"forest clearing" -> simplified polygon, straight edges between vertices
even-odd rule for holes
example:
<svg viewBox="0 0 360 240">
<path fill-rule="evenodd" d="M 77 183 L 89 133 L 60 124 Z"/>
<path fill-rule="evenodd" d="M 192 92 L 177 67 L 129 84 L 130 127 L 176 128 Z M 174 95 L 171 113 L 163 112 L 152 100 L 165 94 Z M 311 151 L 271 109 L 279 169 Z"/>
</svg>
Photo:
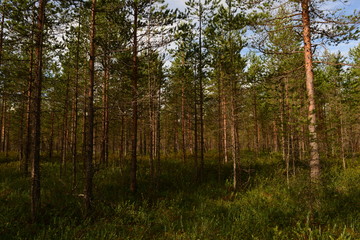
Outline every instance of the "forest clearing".
<svg viewBox="0 0 360 240">
<path fill-rule="evenodd" d="M 360 239 L 360 4 L 354 0 L 52 0 L 0 0 L 0 239 Z"/>
</svg>

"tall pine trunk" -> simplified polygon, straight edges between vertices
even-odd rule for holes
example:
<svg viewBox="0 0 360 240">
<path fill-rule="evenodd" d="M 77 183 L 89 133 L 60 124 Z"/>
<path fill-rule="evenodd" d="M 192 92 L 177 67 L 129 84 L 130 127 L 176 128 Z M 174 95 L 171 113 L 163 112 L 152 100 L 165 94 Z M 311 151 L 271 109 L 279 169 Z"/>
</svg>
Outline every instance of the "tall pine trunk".
<svg viewBox="0 0 360 240">
<path fill-rule="evenodd" d="M 106 165 L 108 164 L 109 146 L 109 113 L 108 92 L 108 88 L 110 75 L 109 62 L 109 58 L 108 53 L 105 53 L 104 68 L 103 90 L 103 108 L 102 129 L 102 133 L 101 154 L 101 160 L 100 162 L 104 163 Z"/>
<path fill-rule="evenodd" d="M 80 67 L 79 63 L 80 59 L 80 45 L 81 23 L 81 15 L 79 11 L 78 25 L 79 23 L 77 36 L 76 55 L 76 67 L 75 65 L 76 70 L 75 87 L 74 94 L 73 107 L 73 111 L 72 116 L 73 114 L 72 137 L 72 144 L 71 148 L 72 150 L 72 163 L 73 167 L 72 171 L 73 179 L 73 188 L 75 188 L 77 184 L 77 140 L 78 118 L 78 106 L 79 84 L 79 75 Z"/>
<path fill-rule="evenodd" d="M 3 4 L 1 14 L 0 36 L 0 68 L 2 64 L 3 47 L 4 32 L 5 16 L 5 6 L 3 2 Z M 0 5 L 2 1 L 0 0 Z"/>
<path fill-rule="evenodd" d="M 30 40 L 29 61 L 28 84 L 26 94 L 26 113 L 24 117 L 26 118 L 26 132 L 25 145 L 24 160 L 22 164 L 22 171 L 26 176 L 29 172 L 30 156 L 31 146 L 31 140 L 32 142 L 31 135 L 32 129 L 33 127 L 31 121 L 31 116 L 30 112 L 32 111 L 31 105 L 32 106 L 33 87 L 34 77 L 34 49 L 33 44 L 34 46 L 35 30 L 35 10 L 33 10 L 32 23 L 31 36 Z"/>
<path fill-rule="evenodd" d="M 89 215 L 92 206 L 93 190 L 93 152 L 94 144 L 93 146 L 94 128 L 94 91 L 95 69 L 95 33 L 96 35 L 95 28 L 96 4 L 96 0 L 92 0 L 91 12 L 90 41 L 90 57 L 89 66 L 90 72 L 89 81 L 87 87 L 86 115 L 86 119 L 85 126 L 86 124 L 85 143 L 85 184 L 84 195 L 86 214 Z"/>
<path fill-rule="evenodd" d="M 201 1 L 199 1 L 199 67 L 198 71 L 199 77 L 199 91 L 200 91 L 199 95 L 200 121 L 200 160 L 199 177 L 201 181 L 203 177 L 204 165 L 204 153 L 205 149 L 204 144 L 204 108 L 203 106 L 204 102 L 204 98 L 203 77 L 203 72 L 202 45 L 202 17 L 203 11 Z"/>
<path fill-rule="evenodd" d="M 131 138 L 132 148 L 131 159 L 130 182 L 130 191 L 134 193 L 137 191 L 137 143 L 138 121 L 138 64 L 138 35 L 137 37 L 138 31 L 138 8 L 137 1 L 134 1 L 133 6 L 134 13 L 133 40 L 133 50 L 132 81 L 132 131 Z"/>
<path fill-rule="evenodd" d="M 0 143 L 1 149 L 3 152 L 3 147 L 2 147 L 5 143 L 5 128 L 6 120 L 5 122 L 6 116 L 6 106 L 5 93 L 2 93 L 2 108 L 1 115 L 2 113 L 1 122 Z M 3 46 L 3 40 L 4 28 L 4 24 L 5 16 L 4 18 L 5 10 L 5 5 L 3 5 L 2 8 L 1 17 L 0 36 L 0 69 L 2 64 Z M 1 0 L 0 2 L 1 4 Z"/>
<path fill-rule="evenodd" d="M 43 40 L 43 32 L 45 16 L 45 12 L 46 0 L 39 0 L 38 3 L 37 30 L 35 33 L 35 75 L 33 87 L 33 96 L 31 99 L 32 105 L 31 103 L 30 119 L 32 127 L 31 136 L 30 160 L 32 165 L 31 176 L 31 211 L 32 221 L 35 222 L 38 217 L 40 206 L 40 151 L 41 137 L 40 133 L 41 121 L 41 100 L 42 82 L 43 54 L 42 50 Z"/>
<path fill-rule="evenodd" d="M 308 115 L 309 125 L 308 125 L 310 136 L 310 143 L 309 141 L 310 149 L 310 176 L 312 182 L 318 182 L 320 179 L 320 163 L 317 138 L 316 123 L 315 101 L 314 84 L 313 62 L 312 55 L 311 31 L 310 24 L 310 17 L 309 10 L 310 0 L 301 0 L 302 14 L 303 30 L 304 52 L 305 61 L 306 81 L 306 85 L 308 100 Z"/>
<path fill-rule="evenodd" d="M 65 99 L 64 104 L 63 121 L 61 137 L 61 151 L 60 170 L 60 178 L 66 171 L 66 164 L 68 136 L 68 109 L 69 99 L 68 101 L 69 95 L 69 90 L 70 80 L 70 76 L 68 76 L 66 88 Z"/>
</svg>

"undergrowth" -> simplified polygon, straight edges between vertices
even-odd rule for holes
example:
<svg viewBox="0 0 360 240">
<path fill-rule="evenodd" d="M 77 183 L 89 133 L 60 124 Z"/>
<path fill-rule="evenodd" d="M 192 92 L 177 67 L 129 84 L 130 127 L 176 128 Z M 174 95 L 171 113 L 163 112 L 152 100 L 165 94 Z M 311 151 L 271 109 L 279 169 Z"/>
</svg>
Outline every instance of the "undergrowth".
<svg viewBox="0 0 360 240">
<path fill-rule="evenodd" d="M 93 213 L 89 218 L 84 218 L 82 191 L 83 174 L 79 171 L 78 186 L 72 186 L 70 163 L 65 173 L 60 177 L 58 164 L 54 161 L 43 160 L 41 168 L 42 186 L 41 218 L 37 224 L 30 224 L 30 181 L 28 176 L 23 176 L 19 171 L 19 164 L 14 156 L 12 160 L 0 160 L 0 239 L 160 239 L 318 239 L 360 239 L 360 168 L 358 159 L 351 159 L 347 169 L 343 171 L 339 160 L 335 159 L 324 160 L 321 186 L 313 186 L 309 184 L 307 163 L 298 163 L 287 184 L 285 169 L 280 156 L 265 154 L 256 157 L 251 153 L 243 152 L 242 157 L 241 186 L 238 192 L 231 191 L 231 163 L 223 165 L 219 177 L 216 155 L 209 154 L 206 159 L 205 172 L 202 181 L 196 181 L 193 161 L 189 158 L 186 164 L 176 157 L 163 158 L 161 164 L 161 172 L 156 179 L 151 179 L 147 158 L 139 159 L 139 189 L 137 194 L 129 193 L 129 174 L 125 163 L 121 166 L 98 167 L 94 179 L 94 192 Z"/>
</svg>

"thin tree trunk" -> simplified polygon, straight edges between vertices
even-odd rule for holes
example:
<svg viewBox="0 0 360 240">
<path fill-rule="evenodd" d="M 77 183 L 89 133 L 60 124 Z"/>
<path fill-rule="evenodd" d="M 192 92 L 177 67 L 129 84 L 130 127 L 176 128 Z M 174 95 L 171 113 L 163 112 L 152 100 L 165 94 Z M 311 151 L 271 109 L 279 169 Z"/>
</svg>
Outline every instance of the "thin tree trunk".
<svg viewBox="0 0 360 240">
<path fill-rule="evenodd" d="M 312 55 L 311 31 L 310 24 L 310 17 L 309 10 L 310 0 L 301 0 L 302 14 L 303 29 L 304 51 L 305 62 L 306 80 L 306 84 L 308 100 L 309 105 L 308 109 L 309 127 L 308 125 L 310 136 L 310 176 L 312 182 L 319 182 L 320 178 L 320 163 L 317 138 L 316 123 L 315 101 L 314 84 L 313 62 Z"/>
<path fill-rule="evenodd" d="M 257 100 L 256 92 L 254 92 L 254 97 L 253 95 L 254 101 L 254 120 L 255 140 L 255 149 L 256 159 L 258 156 L 260 147 L 259 144 L 260 138 L 260 134 L 258 120 Z"/>
<path fill-rule="evenodd" d="M 24 174 L 27 175 L 29 171 L 30 156 L 31 146 L 31 134 L 32 130 L 31 113 L 32 108 L 31 107 L 33 91 L 33 63 L 33 57 L 32 59 L 33 54 L 31 50 L 30 69 L 30 71 L 28 83 L 27 96 L 26 117 L 26 131 L 25 152 L 25 156 L 23 170 Z"/>
<path fill-rule="evenodd" d="M 120 161 L 120 165 L 123 164 L 124 159 L 125 145 L 124 147 L 125 143 L 125 117 L 123 112 L 121 115 L 121 127 L 120 144 L 119 157 Z"/>
<path fill-rule="evenodd" d="M 203 73 L 202 48 L 202 17 L 203 11 L 202 7 L 201 0 L 199 0 L 199 67 L 198 71 L 199 77 L 199 82 L 200 100 L 199 106 L 200 110 L 200 161 L 199 176 L 201 181 L 203 180 L 204 164 L 204 150 L 205 152 L 204 143 L 204 106 L 203 108 L 204 100 L 203 77 Z"/>
<path fill-rule="evenodd" d="M 239 183 L 238 180 L 239 180 L 238 175 L 238 158 L 237 137 L 236 119 L 235 112 L 235 102 L 234 89 L 232 89 L 233 92 L 231 96 L 231 140 L 233 167 L 233 189 L 235 192 L 238 188 Z"/>
<path fill-rule="evenodd" d="M 103 137 L 102 135 L 101 154 L 101 162 L 107 166 L 108 164 L 109 144 L 109 111 L 108 92 L 108 88 L 110 75 L 109 68 L 109 58 L 107 53 L 105 53 L 105 61 L 104 72 L 103 93 L 103 112 L 102 127 Z"/>
<path fill-rule="evenodd" d="M 3 93 L 3 95 L 1 107 L 1 122 L 0 139 L 0 148 L 1 152 L 3 152 L 5 151 L 6 135 L 6 131 L 7 117 L 6 119 L 7 113 L 7 100 L 5 95 L 7 94 L 5 93 Z"/>
<path fill-rule="evenodd" d="M 54 136 L 54 115 L 55 115 L 53 111 L 52 111 L 50 115 L 51 124 L 50 135 L 49 143 L 48 156 L 49 160 L 51 160 L 53 155 Z"/>
<path fill-rule="evenodd" d="M 345 150 L 345 139 L 344 135 L 345 135 L 344 131 L 344 127 L 343 125 L 344 123 L 343 118 L 343 114 L 341 108 L 342 110 L 341 102 L 340 105 L 340 109 L 339 113 L 340 117 L 340 133 L 341 149 L 341 155 L 343 168 L 346 169 L 346 165 Z"/>
<path fill-rule="evenodd" d="M 223 141 L 222 136 L 223 138 L 222 129 L 222 116 L 223 118 L 222 109 L 222 95 L 221 88 L 222 90 L 221 82 L 221 78 L 222 77 L 218 76 L 217 87 L 218 87 L 217 91 L 218 89 L 218 181 L 220 184 L 221 176 L 221 164 L 224 156 L 222 143 Z"/>
<path fill-rule="evenodd" d="M 9 111 L 7 115 L 7 123 L 5 135 L 5 149 L 4 147 L 5 153 L 5 159 L 9 160 L 9 152 L 11 147 L 10 144 L 10 139 L 11 123 L 11 112 Z"/>
<path fill-rule="evenodd" d="M 276 121 L 275 119 L 273 122 L 273 132 L 274 140 L 273 138 L 274 148 L 274 152 L 278 152 L 279 151 L 278 140 L 278 131 Z"/>
<path fill-rule="evenodd" d="M 31 214 L 33 222 L 37 221 L 38 216 L 40 207 L 40 155 L 41 133 L 40 129 L 41 125 L 41 100 L 42 82 L 43 54 L 42 50 L 43 40 L 43 32 L 45 16 L 45 12 L 46 0 L 38 0 L 38 6 L 37 29 L 35 36 L 35 63 L 36 68 L 34 82 L 34 94 L 31 100 L 32 111 L 30 111 L 31 118 L 30 119 L 32 123 L 31 142 L 30 157 L 32 165 L 31 178 Z"/>
<path fill-rule="evenodd" d="M 24 160 L 24 118 L 26 118 L 25 111 L 25 100 L 23 100 L 21 104 L 21 108 L 20 125 L 20 129 L 18 138 L 19 140 L 19 163 L 20 163 L 19 167 L 19 171 L 22 172 L 23 168 Z"/>
<path fill-rule="evenodd" d="M 1 147 L 6 142 L 4 141 L 5 135 L 5 121 L 6 105 L 5 94 L 3 91 L 2 96 L 3 94 L 2 105 L 2 111 L 1 126 L 0 145 Z M 0 36 L 0 68 L 2 64 L 3 45 L 4 24 L 5 17 L 5 5 L 3 5 L 2 8 L 1 17 Z M 4 150 L 2 149 L 1 149 L 2 151 Z M 1 5 L 1 0 L 0 3 Z"/>
<path fill-rule="evenodd" d="M 137 37 L 138 31 L 138 9 L 137 0 L 133 4 L 134 15 L 133 38 L 133 49 L 132 84 L 132 133 L 131 138 L 132 146 L 130 178 L 131 183 L 130 184 L 130 191 L 134 193 L 137 191 L 137 143 L 138 121 L 138 64 L 138 35 Z"/>
<path fill-rule="evenodd" d="M 158 97 L 157 102 L 158 100 L 157 107 L 156 126 L 156 149 L 156 167 L 155 176 L 156 176 L 158 180 L 159 175 L 160 177 L 161 171 L 161 128 L 161 85 L 161 81 L 159 78 L 158 89 Z"/>
<path fill-rule="evenodd" d="M 88 84 L 87 89 L 86 128 L 85 154 L 85 182 L 84 197 L 85 203 L 86 215 L 89 215 L 92 207 L 93 189 L 93 173 L 94 175 L 93 166 L 93 153 L 94 145 L 93 147 L 94 131 L 94 94 L 95 66 L 95 40 L 96 30 L 95 26 L 96 6 L 96 0 L 92 0 L 91 12 L 90 31 L 90 59 L 89 63 L 90 75 Z"/>
<path fill-rule="evenodd" d="M 182 133 L 182 153 L 183 163 L 186 163 L 186 150 L 185 131 L 186 133 L 185 124 L 185 120 L 186 122 L 185 115 L 185 88 L 183 83 L 182 82 L 182 87 L 181 92 L 182 90 L 181 97 L 181 115 Z"/>
<path fill-rule="evenodd" d="M 155 114 L 154 110 L 154 106 L 153 85 L 152 76 L 150 76 L 150 60 L 149 58 L 148 69 L 148 80 L 149 86 L 148 84 L 149 94 L 149 155 L 150 171 L 150 175 L 153 180 L 154 178 L 154 130 L 154 114 Z"/>
<path fill-rule="evenodd" d="M 151 52 L 151 33 L 152 7 L 150 7 L 149 14 L 148 24 L 147 35 L 148 35 L 147 42 L 148 52 L 147 50 L 148 60 L 148 80 L 149 102 L 149 136 L 149 155 L 150 173 L 151 179 L 154 180 L 154 173 L 155 169 L 154 162 L 154 156 L 155 137 L 155 113 L 154 108 L 155 110 L 154 101 L 154 84 L 155 84 L 153 80 L 155 78 L 152 76 L 151 67 L 151 59 L 152 61 Z M 150 0 L 150 6 L 152 6 L 152 0 Z"/>
<path fill-rule="evenodd" d="M 80 51 L 81 19 L 81 15 L 79 11 L 77 40 L 76 53 L 76 64 L 75 66 L 76 70 L 75 85 L 74 95 L 73 106 L 73 111 L 72 115 L 73 115 L 72 136 L 72 160 L 73 170 L 72 168 L 73 179 L 72 186 L 73 184 L 73 189 L 76 187 L 77 183 L 77 143 L 78 115 L 78 111 L 79 79 L 79 73 L 80 67 L 79 63 L 80 59 Z"/>
<path fill-rule="evenodd" d="M 286 119 L 286 109 L 285 92 L 285 88 L 283 85 L 283 91 L 281 105 L 281 112 L 280 116 L 281 126 L 281 135 L 282 153 L 283 161 L 285 162 L 286 166 L 286 174 L 287 184 L 289 184 L 289 164 L 287 150 L 288 150 L 287 147 L 286 134 L 287 130 Z"/>
<path fill-rule="evenodd" d="M 60 178 L 65 173 L 66 169 L 66 158 L 67 154 L 68 130 L 68 105 L 69 101 L 68 100 L 69 96 L 69 92 L 70 76 L 68 76 L 68 80 L 67 81 L 65 97 L 64 106 L 63 121 L 61 139 L 61 151 L 60 170 Z"/>
<path fill-rule="evenodd" d="M 224 162 L 227 163 L 228 161 L 228 142 L 227 137 L 228 139 L 227 132 L 227 115 L 226 106 L 227 104 L 226 97 L 223 93 L 222 107 L 222 111 L 223 129 L 223 144 L 224 158 Z"/>
<path fill-rule="evenodd" d="M 82 134 L 82 144 L 83 142 L 82 151 L 82 155 L 84 158 L 84 160 L 86 160 L 86 156 L 85 158 L 86 152 L 86 122 L 87 114 L 86 116 L 87 110 L 87 89 L 85 86 L 83 96 L 84 96 L 83 103 L 83 114 L 82 121 L 83 125 Z M 85 163 L 84 161 L 84 165 L 85 167 Z"/>
<path fill-rule="evenodd" d="M 2 64 L 3 47 L 4 32 L 5 16 L 5 4 L 3 3 L 1 15 L 1 19 L 0 32 L 0 67 Z M 0 4 L 1 4 L 1 0 L 0 0 Z"/>
<path fill-rule="evenodd" d="M 199 173 L 198 154 L 198 122 L 197 99 L 197 85 L 196 80 L 195 78 L 194 87 L 194 98 L 195 96 L 194 105 L 194 160 L 196 175 L 197 181 L 199 177 Z"/>
</svg>

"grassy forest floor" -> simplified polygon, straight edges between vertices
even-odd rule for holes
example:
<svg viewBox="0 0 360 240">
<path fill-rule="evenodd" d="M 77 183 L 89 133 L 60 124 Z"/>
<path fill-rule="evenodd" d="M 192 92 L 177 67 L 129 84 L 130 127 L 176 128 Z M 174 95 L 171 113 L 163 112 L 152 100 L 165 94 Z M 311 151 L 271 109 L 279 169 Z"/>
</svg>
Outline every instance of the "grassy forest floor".
<svg viewBox="0 0 360 240">
<path fill-rule="evenodd" d="M 30 224 L 30 180 L 19 173 L 19 162 L 6 160 L 3 156 L 0 160 L 0 239 L 170 239 L 360 239 L 360 158 L 349 159 L 349 166 L 345 171 L 341 167 L 341 161 L 334 159 L 323 159 L 323 184 L 319 187 L 316 200 L 311 192 L 311 187 L 308 183 L 308 171 L 306 163 L 298 163 L 296 167 L 296 176 L 291 176 L 288 186 L 286 179 L 285 168 L 280 156 L 265 154 L 255 159 L 253 154 L 243 152 L 242 157 L 242 167 L 248 171 L 241 171 L 242 181 L 241 190 L 234 194 L 231 190 L 231 163 L 223 166 L 220 181 L 218 179 L 218 169 L 215 155 L 207 155 L 204 179 L 199 185 L 195 183 L 193 166 L 191 162 L 184 164 L 177 157 L 162 159 L 161 174 L 156 188 L 149 177 L 148 161 L 144 159 L 139 161 L 139 193 L 133 196 L 128 189 L 128 172 L 126 168 L 115 167 L 101 168 L 96 173 L 94 179 L 94 207 L 92 216 L 84 220 L 81 183 L 76 190 L 72 189 L 70 163 L 65 176 L 59 178 L 59 165 L 54 162 L 42 160 L 42 214 L 38 224 Z M 83 180 L 79 171 L 79 183 Z"/>
</svg>

